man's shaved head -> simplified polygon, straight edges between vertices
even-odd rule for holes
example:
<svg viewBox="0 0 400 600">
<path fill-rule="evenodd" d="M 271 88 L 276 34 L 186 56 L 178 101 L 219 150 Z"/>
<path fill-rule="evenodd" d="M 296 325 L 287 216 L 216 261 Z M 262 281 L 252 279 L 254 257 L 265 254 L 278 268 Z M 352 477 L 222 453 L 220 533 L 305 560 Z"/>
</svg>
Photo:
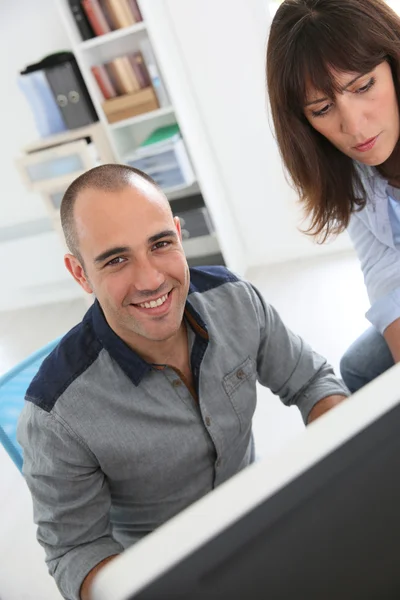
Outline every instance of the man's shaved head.
<svg viewBox="0 0 400 600">
<path fill-rule="evenodd" d="M 86 190 L 90 189 L 106 192 L 115 192 L 131 186 L 142 189 L 144 185 L 150 185 L 160 192 L 160 197 L 164 196 L 167 203 L 168 202 L 161 189 L 152 178 L 143 172 L 130 166 L 118 164 L 105 164 L 94 168 L 86 172 L 74 180 L 65 192 L 60 209 L 61 222 L 67 246 L 72 254 L 83 264 L 82 258 L 79 249 L 79 242 L 74 215 L 74 208 L 79 195 Z"/>
</svg>

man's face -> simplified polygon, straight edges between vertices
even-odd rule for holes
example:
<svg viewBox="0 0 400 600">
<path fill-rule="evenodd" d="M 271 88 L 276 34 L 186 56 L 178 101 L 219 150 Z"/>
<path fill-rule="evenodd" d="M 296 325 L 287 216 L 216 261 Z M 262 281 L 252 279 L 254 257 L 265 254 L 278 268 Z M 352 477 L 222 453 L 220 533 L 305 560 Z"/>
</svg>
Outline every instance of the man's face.
<svg viewBox="0 0 400 600">
<path fill-rule="evenodd" d="M 166 340 L 175 335 L 181 326 L 189 285 L 189 272 L 181 241 L 179 219 L 173 219 L 168 203 L 161 193 L 150 184 L 141 181 L 133 186 L 128 186 L 119 191 L 108 192 L 91 189 L 83 191 L 77 199 L 74 212 L 79 248 L 85 268 L 72 272 L 66 256 L 67 267 L 86 291 L 95 293 L 109 325 L 120 337 L 139 350 L 144 344 Z"/>
</svg>

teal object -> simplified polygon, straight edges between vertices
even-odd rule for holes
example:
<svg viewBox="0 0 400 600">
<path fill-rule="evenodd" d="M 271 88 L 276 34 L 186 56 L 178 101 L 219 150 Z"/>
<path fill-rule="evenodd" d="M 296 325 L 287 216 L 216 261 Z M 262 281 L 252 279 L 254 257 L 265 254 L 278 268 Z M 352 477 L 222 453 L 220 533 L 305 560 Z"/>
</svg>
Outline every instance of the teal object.
<svg viewBox="0 0 400 600">
<path fill-rule="evenodd" d="M 17 424 L 19 416 L 24 404 L 24 399 L 26 391 L 30 383 L 38 371 L 43 361 L 57 345 L 61 339 L 61 336 L 35 352 L 28 357 L 0 378 L 0 442 L 16 465 L 22 473 L 23 460 L 22 449 L 18 443 L 16 437 Z"/>
</svg>

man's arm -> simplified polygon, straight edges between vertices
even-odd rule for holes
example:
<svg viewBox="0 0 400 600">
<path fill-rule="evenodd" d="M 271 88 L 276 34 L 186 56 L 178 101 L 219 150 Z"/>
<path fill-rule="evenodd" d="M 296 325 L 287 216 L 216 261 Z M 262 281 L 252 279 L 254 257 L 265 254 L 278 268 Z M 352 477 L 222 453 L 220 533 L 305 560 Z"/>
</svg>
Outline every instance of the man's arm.
<svg viewBox="0 0 400 600">
<path fill-rule="evenodd" d="M 111 498 L 107 481 L 94 456 L 87 447 L 60 418 L 27 401 L 18 423 L 18 439 L 24 450 L 24 475 L 32 496 L 34 512 L 34 519 L 38 527 L 37 538 L 45 551 L 47 564 L 50 574 L 54 577 L 63 597 L 73 600 L 79 600 L 82 583 L 89 573 L 104 560 L 123 551 L 123 547 L 113 539 L 109 517 Z"/>
<path fill-rule="evenodd" d="M 310 413 L 307 422 L 307 425 L 316 419 L 344 400 L 348 397 L 341 395 L 334 395 L 325 398 L 319 401 L 313 408 Z"/>
<path fill-rule="evenodd" d="M 400 362 L 400 318 L 398 318 L 387 327 L 384 332 L 384 337 L 387 343 L 392 354 L 393 358 L 396 363 Z"/>
<path fill-rule="evenodd" d="M 102 561 L 91 570 L 86 577 L 83 582 L 80 592 L 80 600 L 91 600 L 91 588 L 93 581 L 95 577 L 102 568 L 108 563 L 114 559 L 118 555 L 114 555 L 107 558 Z"/>
<path fill-rule="evenodd" d="M 281 401 L 288 406 L 297 405 L 300 411 L 305 424 L 310 422 L 346 398 L 350 393 L 341 381 L 336 378 L 333 369 L 327 362 L 325 358 L 313 351 L 311 347 L 301 338 L 286 327 L 276 310 L 270 305 L 266 303 L 255 287 L 250 286 L 253 302 L 260 328 L 260 336 L 257 363 L 257 370 L 259 382 L 280 397 Z"/>
</svg>

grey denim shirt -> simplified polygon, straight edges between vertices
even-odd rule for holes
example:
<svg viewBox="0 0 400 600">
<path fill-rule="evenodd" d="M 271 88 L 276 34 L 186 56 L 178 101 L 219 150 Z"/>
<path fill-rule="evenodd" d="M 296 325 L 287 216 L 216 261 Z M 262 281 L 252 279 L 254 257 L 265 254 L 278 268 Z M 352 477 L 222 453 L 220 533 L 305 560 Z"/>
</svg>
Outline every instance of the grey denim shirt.
<svg viewBox="0 0 400 600">
<path fill-rule="evenodd" d="M 191 285 L 186 307 L 192 372 L 197 393 L 193 395 L 172 367 L 159 369 L 141 359 L 109 327 L 97 302 L 91 307 L 81 323 L 69 332 L 46 360 L 28 390 L 18 429 L 18 439 L 24 450 L 24 473 L 33 498 L 34 518 L 38 526 L 38 539 L 45 550 L 48 567 L 65 599 L 78 600 L 82 580 L 97 563 L 129 546 L 248 465 L 252 459 L 252 419 L 256 405 L 256 381 L 269 388 L 287 405 L 297 404 L 305 421 L 314 405 L 325 396 L 347 393 L 324 358 L 317 354 L 299 337 L 287 329 L 276 312 L 248 282 L 239 279 L 223 267 L 191 268 Z"/>
</svg>

